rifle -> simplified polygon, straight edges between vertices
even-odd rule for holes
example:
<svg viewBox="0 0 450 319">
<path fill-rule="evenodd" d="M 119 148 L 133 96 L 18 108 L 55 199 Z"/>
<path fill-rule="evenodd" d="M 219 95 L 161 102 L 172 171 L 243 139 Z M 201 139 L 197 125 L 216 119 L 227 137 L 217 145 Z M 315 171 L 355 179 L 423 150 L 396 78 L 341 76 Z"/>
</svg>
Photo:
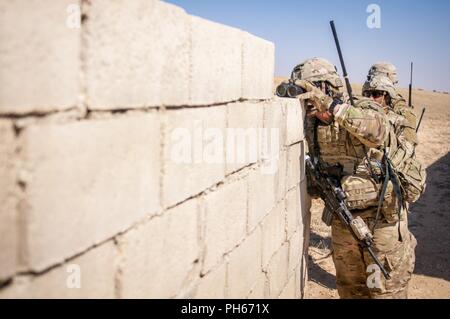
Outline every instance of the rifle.
<svg viewBox="0 0 450 319">
<path fill-rule="evenodd" d="M 412 85 L 413 69 L 413 62 L 411 62 L 410 76 L 409 93 L 408 106 L 412 108 L 413 108 L 412 103 Z"/>
<path fill-rule="evenodd" d="M 367 250 L 372 258 L 378 266 L 386 279 L 390 279 L 390 276 L 372 250 L 373 244 L 373 236 L 363 219 L 359 216 L 354 219 L 345 202 L 346 196 L 339 184 L 337 180 L 329 176 L 322 174 L 319 163 L 314 164 L 310 156 L 306 154 L 305 159 L 307 176 L 311 178 L 311 182 L 315 185 L 318 191 L 319 195 L 325 203 L 325 210 L 337 216 L 342 224 L 345 225 L 352 235 L 362 248 Z"/>
</svg>

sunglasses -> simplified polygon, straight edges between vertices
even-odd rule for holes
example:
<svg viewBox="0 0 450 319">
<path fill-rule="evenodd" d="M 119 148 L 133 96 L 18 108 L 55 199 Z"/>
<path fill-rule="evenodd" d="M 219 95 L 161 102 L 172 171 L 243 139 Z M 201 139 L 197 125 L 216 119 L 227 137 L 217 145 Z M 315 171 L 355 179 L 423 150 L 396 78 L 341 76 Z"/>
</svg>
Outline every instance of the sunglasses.
<svg viewBox="0 0 450 319">
<path fill-rule="evenodd" d="M 384 92 L 382 91 L 366 91 L 364 94 L 364 96 L 369 98 L 371 97 L 376 98 L 380 98 L 378 97 L 384 96 Z"/>
</svg>

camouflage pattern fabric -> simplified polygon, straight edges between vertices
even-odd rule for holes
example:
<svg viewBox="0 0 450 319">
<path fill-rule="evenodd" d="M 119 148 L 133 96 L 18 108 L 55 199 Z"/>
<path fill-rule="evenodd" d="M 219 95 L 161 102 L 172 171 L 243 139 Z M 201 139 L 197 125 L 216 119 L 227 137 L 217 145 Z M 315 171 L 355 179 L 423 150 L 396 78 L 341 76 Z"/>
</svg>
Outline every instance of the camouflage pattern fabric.
<svg viewBox="0 0 450 319">
<path fill-rule="evenodd" d="M 406 102 L 400 94 L 397 94 L 396 98 L 391 100 L 391 108 L 389 113 L 393 113 L 403 118 L 405 120 L 401 123 L 401 127 L 403 127 L 401 136 L 399 135 L 400 139 L 403 139 L 402 142 L 409 143 L 411 147 L 415 147 L 418 143 L 417 133 L 416 132 L 417 122 L 416 115 L 412 112 L 411 108 L 407 106 Z M 393 124 L 394 126 L 398 126 L 394 123 Z"/>
<path fill-rule="evenodd" d="M 367 80 L 363 87 L 363 95 L 369 91 L 374 90 L 387 92 L 391 98 L 390 103 L 385 110 L 389 121 L 394 130 L 389 135 L 389 140 L 386 146 L 389 150 L 388 153 L 394 167 L 398 174 L 403 188 L 404 198 L 407 202 L 413 202 L 417 200 L 424 191 L 426 186 L 426 171 L 417 159 L 415 153 L 415 148 L 418 143 L 416 131 L 416 116 L 406 104 L 406 102 L 403 98 L 397 91 L 390 79 L 385 75 L 369 75 Z"/>
<path fill-rule="evenodd" d="M 308 59 L 299 64 L 294 68 L 292 72 L 292 76 L 293 80 L 306 80 L 312 82 L 324 81 L 327 82 L 336 88 L 342 87 L 343 86 L 342 82 L 337 73 L 337 70 L 335 66 L 325 59 L 321 58 L 311 58 L 313 59 Z"/>
<path fill-rule="evenodd" d="M 396 68 L 392 63 L 386 62 L 378 62 L 371 66 L 368 73 L 368 79 L 372 78 L 372 77 L 380 75 L 388 77 L 393 83 L 393 84 L 397 84 L 398 83 L 397 72 Z"/>
<path fill-rule="evenodd" d="M 375 90 L 378 91 L 383 91 L 388 93 L 391 98 L 393 98 L 397 97 L 397 91 L 394 85 L 390 79 L 384 76 L 382 76 L 378 75 L 370 78 L 363 84 L 362 93 L 364 96 L 366 92 Z"/>
<path fill-rule="evenodd" d="M 392 277 L 389 281 L 379 272 L 374 274 L 372 269 L 374 262 L 367 251 L 363 251 L 351 234 L 337 218 L 333 218 L 332 227 L 333 260 L 336 268 L 337 287 L 340 298 L 349 299 L 361 299 L 365 298 L 380 299 L 407 298 L 408 283 L 411 278 L 415 263 L 415 254 L 416 240 L 407 227 L 407 214 L 403 213 L 400 221 L 387 222 L 384 218 L 378 222 L 374 232 L 375 254 Z M 376 208 L 355 212 L 354 216 L 361 216 L 371 230 L 375 222 Z M 402 234 L 400 241 L 399 230 Z"/>
<path fill-rule="evenodd" d="M 341 298 L 406 298 L 408 283 L 414 268 L 416 239 L 408 230 L 407 217 L 407 208 L 398 207 L 398 202 L 391 182 L 388 183 L 388 188 L 381 207 L 381 213 L 375 224 L 378 203 L 374 198 L 382 183 L 374 182 L 372 173 L 379 176 L 382 171 L 380 163 L 387 149 L 400 166 L 405 163 L 408 156 L 414 153 L 414 148 L 417 143 L 416 136 L 409 130 L 415 128 L 415 117 L 406 112 L 404 100 L 397 92 L 391 80 L 384 77 L 397 75 L 389 65 L 386 70 L 382 64 L 370 77 L 365 89 L 378 90 L 381 86 L 394 97 L 392 107 L 385 110 L 371 99 L 354 97 L 355 105 L 350 105 L 347 99 L 335 110 L 334 121 L 330 124 L 321 123 L 316 117 L 305 117 L 305 135 L 310 153 L 319 158 L 322 168 L 332 175 L 336 167 L 341 168 L 339 176 L 345 192 L 351 198 L 347 198 L 352 214 L 356 217 L 360 216 L 370 229 L 374 229 L 374 252 L 390 273 L 392 278 L 387 281 L 380 272 L 371 273 L 371 268 L 374 262 L 367 252 L 363 251 L 351 234 L 339 220 L 334 217 L 332 227 L 333 259 L 335 264 L 338 291 Z M 297 71 L 296 75 L 298 80 L 323 81 L 332 84 L 329 79 L 331 74 L 334 78 L 336 73 L 321 67 L 323 61 L 318 62 L 314 59 L 310 59 L 296 67 Z M 383 71 L 388 71 L 383 78 Z"/>
<path fill-rule="evenodd" d="M 392 82 L 389 78 L 378 73 L 373 73 L 372 76 L 369 72 L 368 80 L 363 84 L 362 93 L 364 95 L 369 91 L 375 90 L 387 92 L 391 98 L 391 103 L 388 110 L 385 110 L 391 123 L 396 127 L 397 131 L 402 130 L 403 132 L 399 137 L 400 139 L 404 138 L 404 141 L 411 144 L 408 146 L 415 148 L 418 142 L 417 135 L 415 131 L 417 123 L 416 116 L 407 105 L 405 99 L 400 95 Z"/>
<path fill-rule="evenodd" d="M 378 147 L 383 144 L 387 136 L 387 120 L 381 107 L 367 98 L 355 98 L 355 106 L 351 106 L 350 104 L 343 104 L 335 116 L 335 121 L 341 125 L 344 129 L 359 140 L 365 145 L 369 147 Z"/>
</svg>

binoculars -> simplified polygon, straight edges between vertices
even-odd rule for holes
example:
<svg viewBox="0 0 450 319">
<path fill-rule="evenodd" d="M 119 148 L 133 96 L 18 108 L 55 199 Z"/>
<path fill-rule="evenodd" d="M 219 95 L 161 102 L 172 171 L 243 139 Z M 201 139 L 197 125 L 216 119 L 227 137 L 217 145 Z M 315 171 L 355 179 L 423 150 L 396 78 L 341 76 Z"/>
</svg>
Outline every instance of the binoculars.
<svg viewBox="0 0 450 319">
<path fill-rule="evenodd" d="M 292 80 L 288 81 L 290 82 L 284 82 L 277 86 L 276 91 L 276 95 L 280 97 L 294 98 L 301 94 L 305 93 L 306 91 L 302 88 L 294 84 Z"/>
</svg>

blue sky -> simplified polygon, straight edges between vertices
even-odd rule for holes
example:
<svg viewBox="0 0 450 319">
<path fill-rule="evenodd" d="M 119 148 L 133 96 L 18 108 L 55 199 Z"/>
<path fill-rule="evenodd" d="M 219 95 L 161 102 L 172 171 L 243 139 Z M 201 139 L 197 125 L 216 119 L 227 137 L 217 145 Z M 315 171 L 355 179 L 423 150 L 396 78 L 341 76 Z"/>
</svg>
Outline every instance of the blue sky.
<svg viewBox="0 0 450 319">
<path fill-rule="evenodd" d="M 407 0 L 327 0 L 317 1 L 287 0 L 283 1 L 231 0 L 166 0 L 169 2 L 184 8 L 188 13 L 244 30 L 275 43 L 276 52 L 275 59 L 275 75 L 288 76 L 294 65 L 307 58 L 317 56 L 326 58 L 338 66 L 339 73 L 341 71 L 328 20 L 334 19 L 336 25 L 347 69 L 351 82 L 363 82 L 371 64 L 378 61 L 390 61 L 397 66 L 401 88 L 409 85 L 409 74 L 410 62 L 414 61 L 414 86 L 430 90 L 450 91 L 450 1 L 442 0 L 415 1 Z M 381 10 L 381 28 L 368 29 L 366 21 L 369 15 L 366 11 L 369 4 L 378 4 Z"/>
</svg>

